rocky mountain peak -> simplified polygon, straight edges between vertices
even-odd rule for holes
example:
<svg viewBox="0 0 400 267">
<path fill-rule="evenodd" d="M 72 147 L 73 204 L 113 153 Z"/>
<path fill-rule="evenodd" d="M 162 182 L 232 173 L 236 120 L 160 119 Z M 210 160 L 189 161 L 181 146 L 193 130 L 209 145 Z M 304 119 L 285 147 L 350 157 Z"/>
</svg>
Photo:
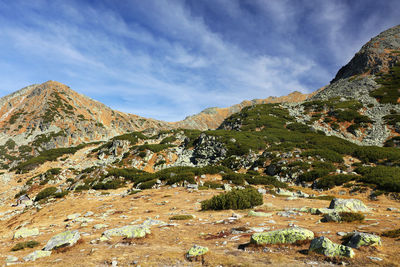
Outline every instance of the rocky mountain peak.
<svg viewBox="0 0 400 267">
<path fill-rule="evenodd" d="M 356 53 L 349 63 L 341 68 L 331 83 L 333 83 L 341 79 L 347 78 L 355 75 L 366 74 L 375 74 L 381 72 L 386 72 L 398 62 L 400 58 L 399 50 L 400 50 L 400 24 L 385 31 L 374 37 L 362 47 L 358 53 Z"/>
</svg>

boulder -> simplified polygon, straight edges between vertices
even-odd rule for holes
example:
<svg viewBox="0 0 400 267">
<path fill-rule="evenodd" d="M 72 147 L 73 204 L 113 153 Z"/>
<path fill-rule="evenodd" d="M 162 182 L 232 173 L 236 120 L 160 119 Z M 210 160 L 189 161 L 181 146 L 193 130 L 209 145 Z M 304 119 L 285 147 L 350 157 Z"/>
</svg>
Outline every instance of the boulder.
<svg viewBox="0 0 400 267">
<path fill-rule="evenodd" d="M 187 253 L 187 258 L 191 258 L 204 255 L 205 254 L 210 250 L 206 247 L 195 245 L 192 247 L 191 247 Z"/>
<path fill-rule="evenodd" d="M 51 251 L 37 250 L 29 254 L 23 258 L 26 261 L 34 261 L 39 258 L 46 257 L 50 256 L 52 252 Z"/>
<path fill-rule="evenodd" d="M 80 239 L 80 235 L 79 231 L 75 230 L 73 231 L 66 231 L 62 233 L 56 235 L 51 238 L 47 243 L 43 250 L 48 251 L 62 247 L 72 246 L 73 245 Z"/>
<path fill-rule="evenodd" d="M 296 227 L 292 227 L 294 228 L 290 228 L 272 231 L 261 233 L 256 233 L 252 235 L 250 242 L 254 244 L 262 245 L 269 244 L 274 244 L 295 243 L 296 241 L 309 240 L 314 239 L 314 234 L 312 231 L 302 228 Z"/>
<path fill-rule="evenodd" d="M 253 211 L 249 211 L 248 216 L 255 217 L 270 217 L 274 214 L 273 213 L 259 212 Z"/>
<path fill-rule="evenodd" d="M 108 239 L 109 237 L 116 236 L 120 236 L 128 238 L 141 238 L 146 236 L 146 234 L 150 234 L 151 232 L 149 227 L 148 226 L 140 225 L 129 225 L 118 228 L 110 229 L 105 231 L 102 235 L 103 239 Z"/>
<path fill-rule="evenodd" d="M 351 238 L 346 245 L 353 248 L 359 248 L 362 246 L 381 246 L 381 240 L 379 236 L 371 234 L 357 232 L 353 234 Z"/>
<path fill-rule="evenodd" d="M 24 238 L 32 236 L 35 236 L 39 235 L 39 229 L 37 228 L 27 229 L 29 228 L 21 228 L 15 232 L 13 238 L 15 239 L 20 238 Z"/>
<path fill-rule="evenodd" d="M 309 248 L 309 252 L 313 252 L 324 255 L 330 257 L 346 257 L 353 258 L 355 254 L 352 248 L 334 243 L 332 241 L 325 237 L 321 236 L 312 240 Z"/>
<path fill-rule="evenodd" d="M 360 200 L 356 199 L 342 199 L 336 198 L 332 200 L 330 204 L 329 209 L 333 209 L 339 212 L 368 212 L 369 210 L 367 206 Z"/>
<path fill-rule="evenodd" d="M 326 212 L 323 216 L 323 221 L 326 222 L 341 222 L 341 217 L 339 213 L 340 212 L 334 211 L 333 212 L 327 213 Z"/>
</svg>

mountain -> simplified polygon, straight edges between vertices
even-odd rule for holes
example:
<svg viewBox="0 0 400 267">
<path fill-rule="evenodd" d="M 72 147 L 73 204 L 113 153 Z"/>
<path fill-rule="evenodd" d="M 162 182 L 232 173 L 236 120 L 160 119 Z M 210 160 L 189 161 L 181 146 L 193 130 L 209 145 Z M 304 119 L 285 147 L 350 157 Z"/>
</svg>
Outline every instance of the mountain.
<svg viewBox="0 0 400 267">
<path fill-rule="evenodd" d="M 49 81 L 42 84 L 31 85 L 0 99 L 0 160 L 4 163 L 11 163 L 21 156 L 26 158 L 32 155 L 36 155 L 41 151 L 55 148 L 75 146 L 86 143 L 109 140 L 113 137 L 129 132 L 142 131 L 146 130 L 153 134 L 158 131 L 179 128 L 204 130 L 217 128 L 225 118 L 247 106 L 262 103 L 289 101 L 302 101 L 309 96 L 296 92 L 284 97 L 272 97 L 262 100 L 245 101 L 240 104 L 227 108 L 212 108 L 178 122 L 172 123 L 146 118 L 114 110 L 99 102 L 76 92 L 64 84 L 54 81 Z"/>
<path fill-rule="evenodd" d="M 319 119 L 314 122 L 315 128 L 323 131 L 327 134 L 345 138 L 359 144 L 366 145 L 400 145 L 400 109 L 399 105 L 400 101 L 400 24 L 381 33 L 365 44 L 345 66 L 340 69 L 330 84 L 310 98 L 309 109 L 309 115 L 317 116 L 315 106 L 321 108 L 321 101 L 329 101 L 329 99 L 338 98 L 342 101 L 351 100 L 358 102 L 358 105 L 337 110 L 330 108 L 325 108 L 324 112 L 318 111 Z M 331 115 L 341 115 L 350 115 L 344 120 Z"/>
</svg>

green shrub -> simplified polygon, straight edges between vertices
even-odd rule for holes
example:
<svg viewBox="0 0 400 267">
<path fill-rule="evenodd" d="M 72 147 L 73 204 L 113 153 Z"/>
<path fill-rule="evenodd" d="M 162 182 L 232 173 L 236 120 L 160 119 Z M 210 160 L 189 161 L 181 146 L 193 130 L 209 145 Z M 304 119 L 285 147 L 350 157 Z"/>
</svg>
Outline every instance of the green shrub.
<svg viewBox="0 0 400 267">
<path fill-rule="evenodd" d="M 33 248 L 39 245 L 40 245 L 40 243 L 36 241 L 24 241 L 26 242 L 21 242 L 16 244 L 12 249 L 11 247 L 11 251 L 15 251 L 22 250 L 26 248 Z"/>
<path fill-rule="evenodd" d="M 38 201 L 42 199 L 48 198 L 49 197 L 54 196 L 54 195 L 57 190 L 57 188 L 55 187 L 50 187 L 46 188 L 39 192 L 36 196 L 34 201 Z"/>
<path fill-rule="evenodd" d="M 337 174 L 339 175 L 335 175 L 325 176 L 319 179 L 316 183 L 316 187 L 320 189 L 331 189 L 336 186 L 339 186 L 350 181 L 356 180 L 360 177 L 356 175 L 341 174 Z"/>
<path fill-rule="evenodd" d="M 333 196 L 327 195 L 324 195 L 320 196 L 310 197 L 308 198 L 313 199 L 322 200 L 331 201 L 335 198 L 337 197 Z"/>
<path fill-rule="evenodd" d="M 393 238 L 397 238 L 400 237 L 400 228 L 398 229 L 390 230 L 382 232 L 382 234 L 381 235 L 385 237 Z"/>
<path fill-rule="evenodd" d="M 173 216 L 172 216 L 168 219 L 171 220 L 189 220 L 194 218 L 193 215 L 175 215 Z"/>
<path fill-rule="evenodd" d="M 219 183 L 207 181 L 208 182 L 205 182 L 203 186 L 205 187 L 215 189 L 224 187 L 223 186 L 223 185 Z"/>
<path fill-rule="evenodd" d="M 379 166 L 374 167 L 360 167 L 356 168 L 356 172 L 362 175 L 357 181 L 362 182 L 369 184 L 376 185 L 378 189 L 389 192 L 400 192 L 400 167 Z"/>
<path fill-rule="evenodd" d="M 400 90 L 399 92 L 400 84 L 400 64 L 396 64 L 395 66 L 391 67 L 388 73 L 381 73 L 377 75 L 379 77 L 375 81 L 383 86 L 381 87 L 371 92 L 370 91 L 370 96 L 375 97 L 381 103 L 385 103 L 396 104 L 400 96 Z"/>
<path fill-rule="evenodd" d="M 302 182 L 312 182 L 316 180 L 318 178 L 325 176 L 329 173 L 329 170 L 325 169 L 314 169 L 310 171 L 304 173 L 299 176 L 299 181 Z"/>
<path fill-rule="evenodd" d="M 14 198 L 18 198 L 23 195 L 27 194 L 27 190 L 22 190 L 18 192 L 14 197 Z"/>
<path fill-rule="evenodd" d="M 112 181 L 108 181 L 105 183 L 101 183 L 101 182 L 94 185 L 92 188 L 96 190 L 102 190 L 117 189 L 124 186 L 123 182 L 120 180 L 110 180 Z"/>
<path fill-rule="evenodd" d="M 201 206 L 202 210 L 210 210 L 243 209 L 253 208 L 254 206 L 263 205 L 263 196 L 256 189 L 252 188 L 247 188 L 242 190 L 235 190 L 215 196 L 210 199 L 201 202 Z"/>
<path fill-rule="evenodd" d="M 148 189 L 152 188 L 157 182 L 157 179 L 152 179 L 154 180 L 147 181 L 142 183 L 138 186 L 140 190 Z"/>
<path fill-rule="evenodd" d="M 286 188 L 288 187 L 286 183 L 278 181 L 275 177 L 270 176 L 266 176 L 256 175 L 258 176 L 250 177 L 246 177 L 245 179 L 249 184 L 256 185 L 271 185 L 278 188 Z"/>
<path fill-rule="evenodd" d="M 318 156 L 332 162 L 342 163 L 343 161 L 343 156 L 340 154 L 334 151 L 326 149 L 312 149 L 314 150 L 309 150 L 302 153 L 301 156 L 307 157 L 310 156 L 314 156 L 312 157 Z"/>
<path fill-rule="evenodd" d="M 362 222 L 365 218 L 364 214 L 360 213 L 352 212 L 340 212 L 339 215 L 341 219 L 341 221 L 348 222 L 356 222 L 354 221 Z"/>
<path fill-rule="evenodd" d="M 61 191 L 63 192 L 55 193 L 54 196 L 56 198 L 62 198 L 66 196 L 67 194 L 68 196 L 69 191 L 65 190 Z"/>
<path fill-rule="evenodd" d="M 90 188 L 90 186 L 86 184 L 84 185 L 80 185 L 75 188 L 76 189 L 74 190 L 79 192 L 80 191 L 89 190 Z"/>
</svg>

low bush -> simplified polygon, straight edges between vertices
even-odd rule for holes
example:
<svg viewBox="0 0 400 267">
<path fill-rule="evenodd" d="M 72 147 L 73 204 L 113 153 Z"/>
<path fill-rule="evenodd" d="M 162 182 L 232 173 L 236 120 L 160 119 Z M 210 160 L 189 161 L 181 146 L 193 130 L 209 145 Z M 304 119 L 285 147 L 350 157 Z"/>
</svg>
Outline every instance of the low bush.
<svg viewBox="0 0 400 267">
<path fill-rule="evenodd" d="M 240 190 L 235 190 L 215 196 L 210 199 L 201 202 L 201 210 L 218 210 L 235 209 L 233 210 L 242 209 L 248 209 L 263 204 L 263 196 L 256 189 L 252 188 L 248 188 Z"/>
<path fill-rule="evenodd" d="M 45 199 L 49 197 L 54 196 L 55 192 L 56 194 L 57 188 L 55 187 L 50 187 L 46 188 L 39 192 L 36 196 L 34 201 L 38 201 L 42 199 Z"/>
<path fill-rule="evenodd" d="M 397 238 L 400 237 L 400 228 L 398 229 L 390 230 L 382 232 L 382 234 L 381 235 L 385 237 L 393 238 Z"/>
<path fill-rule="evenodd" d="M 146 189 L 150 189 L 157 183 L 157 179 L 152 179 L 154 180 L 150 180 L 142 183 L 137 187 L 142 190 Z"/>
<path fill-rule="evenodd" d="M 207 181 L 208 182 L 205 182 L 203 186 L 205 187 L 215 189 L 224 187 L 223 186 L 223 185 L 219 183 Z"/>
<path fill-rule="evenodd" d="M 172 216 L 168 219 L 171 220 L 189 220 L 194 218 L 193 215 L 175 215 L 173 216 Z"/>
<path fill-rule="evenodd" d="M 316 183 L 316 188 L 323 189 L 332 189 L 333 187 L 342 185 L 351 181 L 356 180 L 360 177 L 356 175 L 339 174 L 337 175 L 335 175 L 325 176 L 319 179 Z"/>
<path fill-rule="evenodd" d="M 39 245 L 40 245 L 40 243 L 36 241 L 24 241 L 26 242 L 21 242 L 16 244 L 15 246 L 11 248 L 11 251 L 15 251 L 22 250 L 26 248 L 33 248 Z"/>
<path fill-rule="evenodd" d="M 341 219 L 341 221 L 346 222 L 361 222 L 365 219 L 365 215 L 361 213 L 351 212 L 340 212 L 339 215 Z"/>
<path fill-rule="evenodd" d="M 316 180 L 318 178 L 325 176 L 329 173 L 329 170 L 325 169 L 314 169 L 310 171 L 304 173 L 299 176 L 299 181 L 302 182 L 312 182 Z"/>
</svg>

